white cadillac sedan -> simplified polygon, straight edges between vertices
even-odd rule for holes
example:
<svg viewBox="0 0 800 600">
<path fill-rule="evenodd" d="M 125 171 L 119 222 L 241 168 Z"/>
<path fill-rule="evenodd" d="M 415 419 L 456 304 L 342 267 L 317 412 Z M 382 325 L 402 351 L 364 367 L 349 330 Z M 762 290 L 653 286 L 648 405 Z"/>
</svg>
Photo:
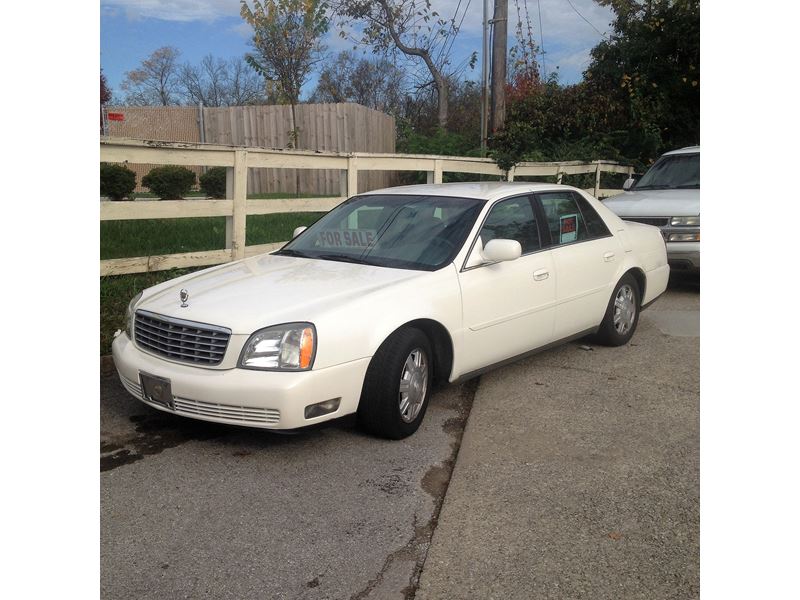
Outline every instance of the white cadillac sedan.
<svg viewBox="0 0 800 600">
<path fill-rule="evenodd" d="M 587 193 L 569 186 L 533 183 L 467 183 L 398 187 L 362 194 L 345 201 L 278 251 L 199 271 L 147 289 L 130 301 L 126 331 L 114 339 L 113 356 L 124 388 L 151 407 L 176 414 L 216 422 L 282 430 L 294 429 L 355 413 L 361 426 L 376 435 L 396 439 L 412 434 L 422 422 L 433 384 L 459 381 L 556 344 L 589 335 L 605 345 L 627 344 L 636 329 L 640 311 L 665 291 L 669 273 L 664 240 L 658 228 L 622 220 Z"/>
</svg>

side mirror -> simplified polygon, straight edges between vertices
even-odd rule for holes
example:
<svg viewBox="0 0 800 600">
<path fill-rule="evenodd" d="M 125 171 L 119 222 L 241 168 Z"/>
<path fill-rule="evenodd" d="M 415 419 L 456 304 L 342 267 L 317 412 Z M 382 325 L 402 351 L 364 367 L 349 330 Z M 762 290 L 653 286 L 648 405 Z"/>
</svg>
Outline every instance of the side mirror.
<svg viewBox="0 0 800 600">
<path fill-rule="evenodd" d="M 635 178 L 631 177 L 624 182 L 623 186 L 623 190 L 627 191 L 635 184 L 636 180 Z"/>
<path fill-rule="evenodd" d="M 485 261 L 490 262 L 498 262 L 511 261 L 520 257 L 522 252 L 521 246 L 519 242 L 515 240 L 505 239 L 492 239 L 484 247 L 482 254 Z"/>
<path fill-rule="evenodd" d="M 295 228 L 292 235 L 292 239 L 293 239 L 295 238 L 308 228 L 305 226 L 301 226 L 296 228 Z"/>
</svg>

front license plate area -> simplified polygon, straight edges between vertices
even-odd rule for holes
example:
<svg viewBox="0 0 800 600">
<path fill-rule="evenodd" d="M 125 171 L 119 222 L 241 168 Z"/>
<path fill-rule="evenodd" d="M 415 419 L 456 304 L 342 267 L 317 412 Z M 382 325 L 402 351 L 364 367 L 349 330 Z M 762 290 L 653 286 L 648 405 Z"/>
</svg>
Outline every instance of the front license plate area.
<svg viewBox="0 0 800 600">
<path fill-rule="evenodd" d="M 144 399 L 161 405 L 171 409 L 174 409 L 173 399 L 170 380 L 145 373 L 140 371 L 140 377 Z"/>
</svg>

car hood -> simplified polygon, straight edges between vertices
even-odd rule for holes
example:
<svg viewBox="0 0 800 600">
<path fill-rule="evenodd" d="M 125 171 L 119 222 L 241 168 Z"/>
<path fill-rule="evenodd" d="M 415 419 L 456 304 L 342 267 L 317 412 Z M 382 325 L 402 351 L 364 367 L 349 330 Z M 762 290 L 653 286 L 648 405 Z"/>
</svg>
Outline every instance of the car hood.
<svg viewBox="0 0 800 600">
<path fill-rule="evenodd" d="M 227 327 L 235 333 L 247 334 L 266 326 L 294 321 L 312 321 L 326 311 L 335 310 L 350 298 L 360 298 L 375 291 L 421 276 L 426 272 L 321 260 L 269 255 L 261 255 L 180 278 L 149 289 L 135 308 L 183 319 Z M 184 288 L 188 293 L 187 307 L 181 307 L 180 292 Z"/>
<path fill-rule="evenodd" d="M 696 216 L 700 214 L 700 189 L 669 189 L 667 190 L 648 190 L 625 192 L 607 199 L 602 203 L 620 217 L 660 217 L 683 216 Z"/>
</svg>

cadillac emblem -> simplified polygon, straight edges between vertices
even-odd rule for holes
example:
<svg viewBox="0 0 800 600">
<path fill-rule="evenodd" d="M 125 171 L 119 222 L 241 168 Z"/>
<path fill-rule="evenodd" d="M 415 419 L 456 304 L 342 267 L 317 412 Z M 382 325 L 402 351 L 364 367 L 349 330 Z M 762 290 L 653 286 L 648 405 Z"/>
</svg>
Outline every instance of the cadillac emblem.
<svg viewBox="0 0 800 600">
<path fill-rule="evenodd" d="M 188 307 L 188 303 L 187 303 L 189 296 L 189 292 L 185 289 L 181 289 L 180 292 L 181 307 L 184 308 Z"/>
</svg>

